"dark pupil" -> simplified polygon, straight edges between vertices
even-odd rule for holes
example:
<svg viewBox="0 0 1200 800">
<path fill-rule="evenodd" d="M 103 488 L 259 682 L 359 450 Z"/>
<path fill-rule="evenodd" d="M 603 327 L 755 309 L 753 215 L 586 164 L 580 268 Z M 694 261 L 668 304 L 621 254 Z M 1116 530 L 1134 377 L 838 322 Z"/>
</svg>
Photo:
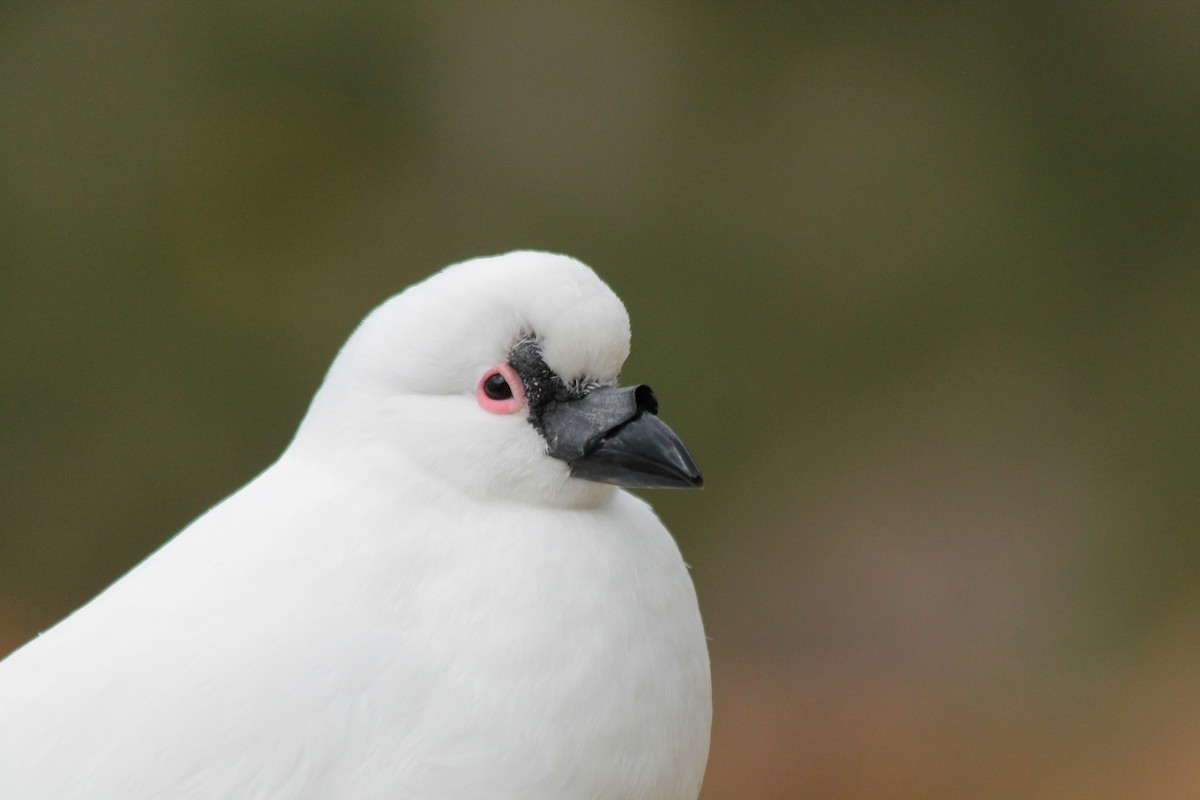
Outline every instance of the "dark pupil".
<svg viewBox="0 0 1200 800">
<path fill-rule="evenodd" d="M 512 398 L 512 390 L 503 376 L 499 372 L 488 377 L 484 384 L 484 392 L 490 399 L 497 400 L 503 400 Z"/>
</svg>

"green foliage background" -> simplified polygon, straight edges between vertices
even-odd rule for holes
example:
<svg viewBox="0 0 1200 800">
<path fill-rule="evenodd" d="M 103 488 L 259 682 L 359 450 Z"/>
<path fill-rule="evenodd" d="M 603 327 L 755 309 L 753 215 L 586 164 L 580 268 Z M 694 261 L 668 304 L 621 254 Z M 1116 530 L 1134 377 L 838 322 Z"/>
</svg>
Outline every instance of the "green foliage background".
<svg viewBox="0 0 1200 800">
<path fill-rule="evenodd" d="M 570 253 L 593 265 L 627 303 L 635 328 L 628 379 L 651 383 L 706 473 L 706 491 L 651 496 L 693 567 L 712 641 L 717 713 L 705 798 L 1178 797 L 1200 793 L 1200 681 L 1200 132 L 1200 8 L 1182 3 L 648 3 L 12 2 L 0 6 L 0 652 L 8 652 L 82 603 L 275 458 L 286 444 L 332 356 L 358 320 L 384 298 L 453 260 L 529 246 Z"/>
</svg>

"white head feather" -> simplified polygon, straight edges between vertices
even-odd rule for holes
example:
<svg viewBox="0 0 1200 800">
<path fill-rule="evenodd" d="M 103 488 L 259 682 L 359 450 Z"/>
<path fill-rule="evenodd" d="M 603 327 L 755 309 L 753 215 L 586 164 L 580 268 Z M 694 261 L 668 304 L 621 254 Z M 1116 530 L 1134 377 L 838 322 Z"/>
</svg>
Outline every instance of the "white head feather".
<svg viewBox="0 0 1200 800">
<path fill-rule="evenodd" d="M 565 382 L 615 384 L 630 349 L 629 317 L 621 301 L 591 269 L 573 258 L 543 252 L 519 251 L 455 264 L 384 302 L 363 321 L 335 360 L 300 429 L 293 447 L 317 446 L 325 457 L 375 455 L 373 464 L 381 470 L 405 460 L 412 471 L 472 495 L 559 506 L 595 505 L 612 492 L 611 486 L 571 479 L 567 464 L 546 455 L 546 444 L 523 412 L 509 416 L 485 413 L 473 398 L 482 375 L 507 358 L 512 347 L 523 338 L 535 335 L 547 365 Z"/>
</svg>

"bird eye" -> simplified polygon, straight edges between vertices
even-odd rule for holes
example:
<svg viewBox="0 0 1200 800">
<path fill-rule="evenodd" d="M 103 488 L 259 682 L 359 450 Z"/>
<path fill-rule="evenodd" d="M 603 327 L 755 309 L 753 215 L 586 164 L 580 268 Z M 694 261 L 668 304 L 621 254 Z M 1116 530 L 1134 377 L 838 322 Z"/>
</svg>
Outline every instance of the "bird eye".
<svg viewBox="0 0 1200 800">
<path fill-rule="evenodd" d="M 479 383 L 476 394 L 477 401 L 484 410 L 496 414 L 512 414 L 524 407 L 526 398 L 522 381 L 513 368 L 508 363 L 501 363 L 487 371 Z"/>
<path fill-rule="evenodd" d="M 504 376 L 497 372 L 487 377 L 483 384 L 483 390 L 487 397 L 497 401 L 510 399 L 513 395 L 511 388 Z"/>
</svg>

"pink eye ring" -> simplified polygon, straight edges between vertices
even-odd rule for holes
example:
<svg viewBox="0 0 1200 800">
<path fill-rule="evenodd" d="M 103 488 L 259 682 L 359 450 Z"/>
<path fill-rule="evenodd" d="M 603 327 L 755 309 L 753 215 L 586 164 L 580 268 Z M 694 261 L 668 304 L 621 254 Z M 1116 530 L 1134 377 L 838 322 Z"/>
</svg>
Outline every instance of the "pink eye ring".
<svg viewBox="0 0 1200 800">
<path fill-rule="evenodd" d="M 500 363 L 486 372 L 478 385 L 476 395 L 477 401 L 484 410 L 496 414 L 512 414 L 524 408 L 526 398 L 522 381 L 513 368 L 506 363 Z"/>
</svg>

